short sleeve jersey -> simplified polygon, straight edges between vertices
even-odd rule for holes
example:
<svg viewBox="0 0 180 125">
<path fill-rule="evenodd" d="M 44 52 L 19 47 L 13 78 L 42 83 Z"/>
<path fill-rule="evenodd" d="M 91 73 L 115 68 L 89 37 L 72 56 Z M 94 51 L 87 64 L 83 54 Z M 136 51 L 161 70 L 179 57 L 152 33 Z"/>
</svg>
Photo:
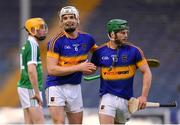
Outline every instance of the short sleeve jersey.
<svg viewBox="0 0 180 125">
<path fill-rule="evenodd" d="M 29 36 L 25 43 L 21 49 L 20 54 L 20 73 L 21 71 L 20 79 L 18 83 L 18 87 L 26 88 L 31 89 L 32 89 L 32 87 L 31 83 L 29 79 L 28 70 L 28 65 L 31 64 L 35 64 L 36 66 L 37 71 L 38 83 L 39 90 L 42 90 L 43 87 L 42 82 L 42 67 L 40 55 L 40 52 L 38 44 L 34 38 L 30 36 Z"/>
<path fill-rule="evenodd" d="M 95 41 L 90 34 L 80 32 L 78 33 L 78 37 L 74 39 L 69 38 L 66 34 L 62 32 L 62 33 L 59 34 L 51 40 L 49 41 L 48 46 L 47 53 L 47 57 L 50 57 L 58 59 L 58 65 L 66 67 L 78 64 L 87 60 L 88 58 L 88 54 L 89 52 L 93 52 L 97 47 L 95 43 Z M 63 76 L 56 76 L 50 75 L 48 74 L 46 82 L 46 87 L 58 85 L 68 84 L 72 84 L 77 85 L 75 84 L 80 84 L 82 76 L 82 72 L 77 72 L 69 75 Z"/>
<path fill-rule="evenodd" d="M 91 61 L 93 63 L 101 69 L 100 74 L 101 72 L 100 96 L 105 95 L 103 94 L 109 93 L 123 98 L 128 99 L 133 96 L 133 79 L 137 68 L 147 64 L 147 62 L 141 49 L 140 48 L 130 44 L 125 45 L 121 46 L 118 50 L 109 48 L 107 43 L 97 49 L 93 54 Z"/>
</svg>

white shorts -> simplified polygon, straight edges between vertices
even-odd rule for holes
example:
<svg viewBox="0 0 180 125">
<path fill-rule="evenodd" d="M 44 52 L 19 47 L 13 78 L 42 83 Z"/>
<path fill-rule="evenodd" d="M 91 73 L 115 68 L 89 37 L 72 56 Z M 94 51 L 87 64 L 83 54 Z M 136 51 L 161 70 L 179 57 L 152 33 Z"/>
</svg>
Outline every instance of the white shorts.
<svg viewBox="0 0 180 125">
<path fill-rule="evenodd" d="M 46 89 L 46 97 L 47 105 L 50 106 L 65 106 L 66 113 L 67 112 L 71 112 L 75 113 L 83 111 L 83 106 L 82 95 L 81 88 L 80 84 L 76 85 L 66 84 L 58 86 L 50 86 L 50 87 Z"/>
<path fill-rule="evenodd" d="M 103 114 L 108 115 L 114 117 L 116 122 L 123 123 L 127 122 L 129 119 L 131 115 L 130 114 L 128 110 L 128 100 L 122 98 L 111 94 L 107 94 L 103 95 L 100 103 L 99 110 L 99 114 Z"/>
<path fill-rule="evenodd" d="M 21 88 L 23 87 L 19 87 L 17 88 L 20 101 L 21 105 L 23 109 L 31 107 L 35 107 L 39 106 L 37 100 L 35 99 L 31 99 L 34 95 L 34 90 L 33 89 Z M 40 92 L 41 100 L 42 98 L 42 92 Z"/>
</svg>

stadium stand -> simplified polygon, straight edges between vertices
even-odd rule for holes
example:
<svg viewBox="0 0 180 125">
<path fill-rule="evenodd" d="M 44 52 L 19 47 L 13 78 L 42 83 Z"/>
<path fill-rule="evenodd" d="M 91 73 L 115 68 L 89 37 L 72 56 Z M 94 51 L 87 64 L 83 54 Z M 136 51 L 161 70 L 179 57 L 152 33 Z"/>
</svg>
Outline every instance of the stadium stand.
<svg viewBox="0 0 180 125">
<path fill-rule="evenodd" d="M 18 30 L 19 30 L 18 24 L 19 26 L 19 10 L 18 3 L 17 1 L 13 1 L 8 0 L 4 1 L 1 1 L 0 8 L 0 12 L 1 18 L 0 22 L 1 26 L 0 31 L 0 39 L 1 43 L 0 50 L 0 64 L 1 62 L 0 69 L 0 76 L 1 82 L 0 87 L 5 79 L 5 77 L 8 76 L 8 72 L 12 71 L 11 70 L 10 67 L 14 68 L 12 66 L 14 62 L 10 59 L 9 55 L 12 51 L 13 49 L 18 47 L 18 42 L 19 34 Z"/>
</svg>

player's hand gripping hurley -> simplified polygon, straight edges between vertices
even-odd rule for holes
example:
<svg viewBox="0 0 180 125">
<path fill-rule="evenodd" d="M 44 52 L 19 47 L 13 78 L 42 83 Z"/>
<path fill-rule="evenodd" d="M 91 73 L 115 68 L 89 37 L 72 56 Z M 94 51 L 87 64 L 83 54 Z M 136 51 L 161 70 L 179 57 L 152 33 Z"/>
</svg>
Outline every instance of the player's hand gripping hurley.
<svg viewBox="0 0 180 125">
<path fill-rule="evenodd" d="M 132 114 L 139 110 L 138 107 L 139 103 L 139 99 L 132 97 L 128 102 L 128 109 L 131 114 Z M 151 108 L 166 107 L 176 107 L 177 106 L 176 102 L 169 103 L 167 104 L 163 104 L 156 102 L 147 102 L 146 104 L 146 108 Z"/>
</svg>

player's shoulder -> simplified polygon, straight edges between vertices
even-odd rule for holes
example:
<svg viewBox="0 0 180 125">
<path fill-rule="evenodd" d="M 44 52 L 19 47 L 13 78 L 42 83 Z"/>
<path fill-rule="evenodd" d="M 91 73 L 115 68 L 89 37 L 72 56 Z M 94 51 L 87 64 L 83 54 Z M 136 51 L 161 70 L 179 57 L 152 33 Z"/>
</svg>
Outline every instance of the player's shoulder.
<svg viewBox="0 0 180 125">
<path fill-rule="evenodd" d="M 92 35 L 86 32 L 79 30 L 78 33 L 82 35 L 87 37 L 91 37 L 92 39 Z"/>
<path fill-rule="evenodd" d="M 107 46 L 107 42 L 103 44 L 102 44 L 95 49 L 95 51 L 101 51 L 105 48 L 107 48 L 108 44 Z"/>
<path fill-rule="evenodd" d="M 24 49 L 25 47 L 27 51 L 27 49 L 31 49 L 31 48 L 34 44 L 34 43 L 27 39 L 24 44 L 23 47 Z"/>
<path fill-rule="evenodd" d="M 48 48 L 53 50 L 55 46 L 59 45 L 59 42 L 61 42 L 61 38 L 62 40 L 65 35 L 64 32 L 59 32 L 59 33 L 55 35 L 49 40 L 48 44 Z"/>
<path fill-rule="evenodd" d="M 23 52 L 31 49 L 29 48 L 31 47 L 29 41 L 27 40 L 26 39 L 21 47 L 21 51 L 23 51 Z"/>
<path fill-rule="evenodd" d="M 89 35 L 89 33 L 79 30 L 78 29 L 78 33 L 81 34 L 85 35 Z"/>
<path fill-rule="evenodd" d="M 123 44 L 127 47 L 134 48 L 141 48 L 139 47 L 136 45 L 135 46 L 132 42 L 127 42 Z"/>
<path fill-rule="evenodd" d="M 49 42 L 53 42 L 58 41 L 58 40 L 63 38 L 65 35 L 65 33 L 64 32 L 60 32 L 58 33 L 51 38 Z"/>
<path fill-rule="evenodd" d="M 127 48 L 128 47 L 131 49 L 135 50 L 142 51 L 140 47 L 136 45 L 135 45 L 131 42 L 127 42 L 124 44 Z"/>
</svg>

